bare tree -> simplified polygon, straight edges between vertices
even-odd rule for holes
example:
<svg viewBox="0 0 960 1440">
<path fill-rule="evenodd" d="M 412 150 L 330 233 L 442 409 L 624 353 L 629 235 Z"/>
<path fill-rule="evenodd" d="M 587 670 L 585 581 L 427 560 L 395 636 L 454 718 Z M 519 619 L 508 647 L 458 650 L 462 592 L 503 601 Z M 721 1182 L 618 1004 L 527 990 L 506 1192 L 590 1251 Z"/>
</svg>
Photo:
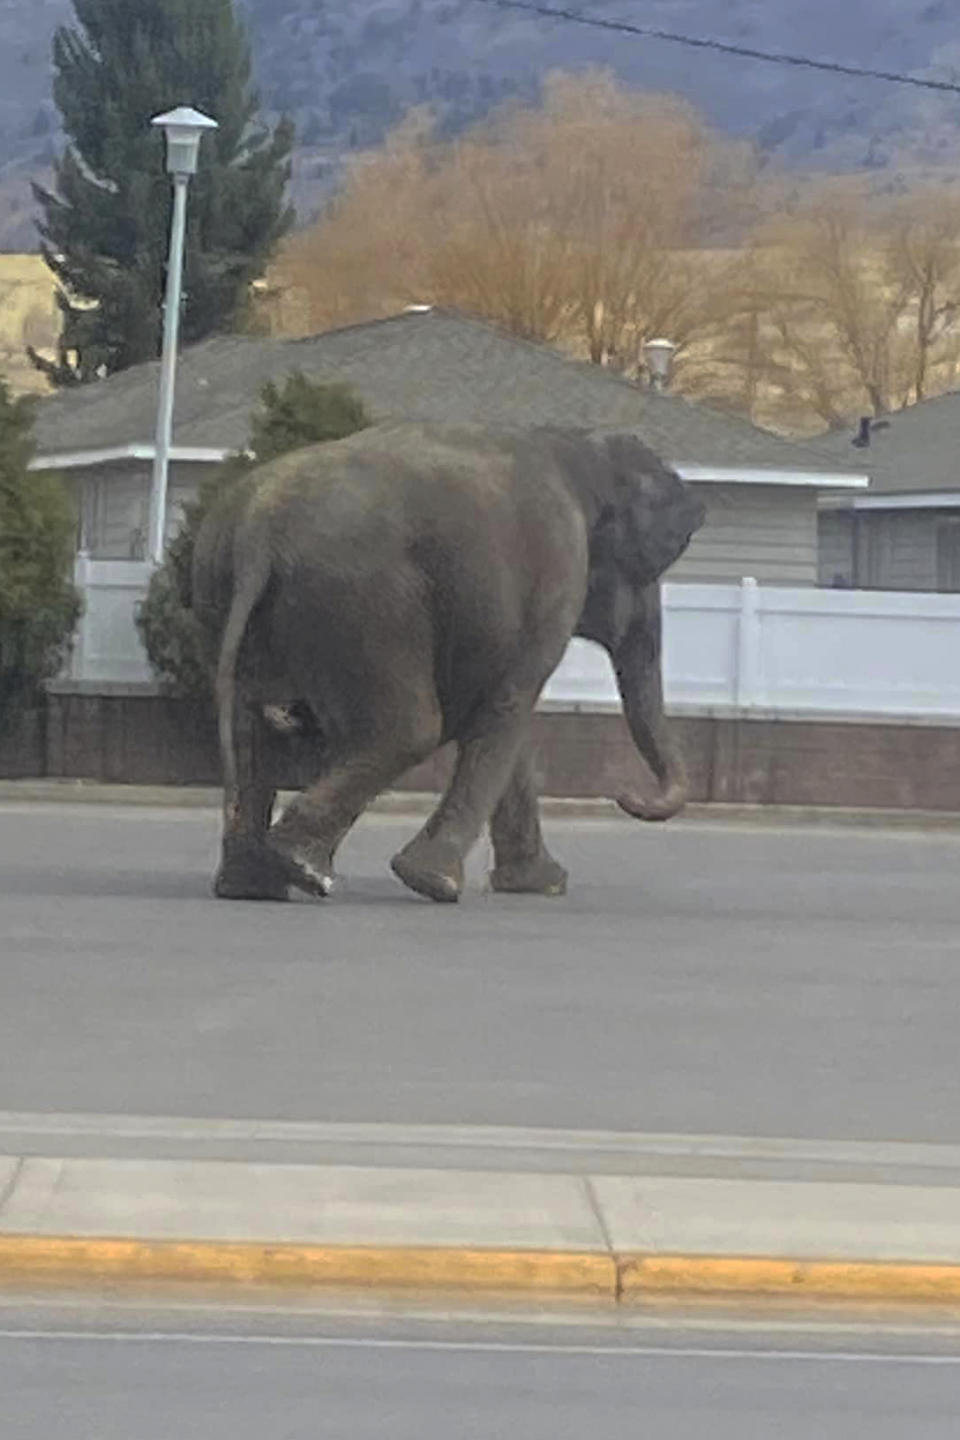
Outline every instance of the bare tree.
<svg viewBox="0 0 960 1440">
<path fill-rule="evenodd" d="M 910 298 L 904 321 L 906 360 L 899 393 L 894 398 L 901 406 L 926 398 L 931 389 L 941 391 L 956 379 L 960 349 L 960 198 L 930 189 L 899 205 L 891 247 L 891 262 Z"/>
<path fill-rule="evenodd" d="M 398 127 L 381 151 L 353 158 L 341 189 L 318 222 L 290 237 L 271 271 L 263 309 L 274 332 L 297 335 L 393 313 L 404 304 L 425 298 L 419 291 L 420 236 L 427 219 L 419 208 L 433 161 L 432 120 L 428 113 L 417 109 Z"/>
<path fill-rule="evenodd" d="M 580 76 L 552 75 L 545 82 L 541 105 L 503 109 L 456 141 L 437 140 L 421 112 L 408 119 L 383 151 L 355 163 L 339 196 L 314 227 L 291 240 L 278 267 L 281 288 L 296 292 L 297 325 L 303 329 L 388 313 L 413 300 L 447 305 L 496 321 L 523 337 L 561 343 L 598 363 L 633 368 L 643 339 L 665 333 L 682 349 L 714 324 L 726 301 L 690 249 L 745 222 L 754 175 L 746 150 L 718 139 L 684 101 L 632 92 L 601 72 Z"/>
<path fill-rule="evenodd" d="M 533 340 L 554 341 L 562 335 L 571 310 L 567 272 L 571 247 L 570 237 L 557 225 L 553 197 L 543 177 L 531 174 L 529 160 L 493 130 L 466 138 L 443 153 L 428 175 L 426 190 L 433 222 L 427 231 L 420 231 L 418 275 L 426 299 L 499 322 L 514 333 Z"/>
<path fill-rule="evenodd" d="M 906 201 L 882 201 L 870 196 L 860 181 L 825 184 L 810 193 L 792 213 L 782 214 L 759 228 L 751 251 L 744 314 L 752 315 L 753 347 L 749 357 L 742 351 L 741 364 L 752 371 L 754 415 L 797 430 L 840 425 L 861 414 L 881 415 L 942 391 L 955 382 L 960 354 L 960 202 L 941 190 L 916 192 Z"/>
</svg>

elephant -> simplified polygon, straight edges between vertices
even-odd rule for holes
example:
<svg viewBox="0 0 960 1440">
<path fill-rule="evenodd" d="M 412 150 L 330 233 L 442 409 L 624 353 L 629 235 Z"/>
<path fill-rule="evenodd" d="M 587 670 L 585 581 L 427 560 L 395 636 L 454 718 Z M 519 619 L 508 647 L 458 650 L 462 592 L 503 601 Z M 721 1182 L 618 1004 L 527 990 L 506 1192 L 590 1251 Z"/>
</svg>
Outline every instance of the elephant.
<svg viewBox="0 0 960 1440">
<path fill-rule="evenodd" d="M 682 763 L 662 713 L 660 575 L 679 557 L 704 519 L 701 503 L 679 477 L 631 432 L 429 424 L 408 420 L 375 424 L 342 440 L 309 446 L 256 468 L 209 511 L 196 537 L 192 607 L 206 639 L 215 684 L 224 785 L 222 857 L 213 888 L 221 899 L 285 899 L 291 887 L 318 897 L 330 893 L 338 845 L 372 800 L 405 772 L 451 741 L 457 754 L 451 783 L 432 815 L 390 864 L 408 888 L 437 902 L 454 902 L 462 894 L 465 857 L 488 825 L 494 853 L 494 892 L 564 894 L 568 875 L 545 847 L 541 832 L 531 742 L 531 718 L 541 691 L 575 634 L 600 644 L 612 659 L 629 731 L 660 787 L 651 799 L 622 794 L 619 805 L 640 820 L 666 820 L 683 808 L 686 787 Z M 274 823 L 278 748 L 299 746 L 312 778 Z"/>
</svg>

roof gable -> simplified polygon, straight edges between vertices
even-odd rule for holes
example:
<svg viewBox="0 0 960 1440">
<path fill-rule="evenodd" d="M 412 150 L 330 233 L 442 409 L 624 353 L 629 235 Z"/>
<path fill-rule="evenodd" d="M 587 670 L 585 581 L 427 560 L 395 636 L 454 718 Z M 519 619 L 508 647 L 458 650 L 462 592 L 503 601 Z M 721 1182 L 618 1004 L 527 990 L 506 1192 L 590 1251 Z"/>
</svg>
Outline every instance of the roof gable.
<svg viewBox="0 0 960 1440">
<path fill-rule="evenodd" d="M 869 445 L 861 448 L 853 444 L 859 427 L 853 425 L 847 430 L 831 432 L 813 441 L 816 448 L 842 465 L 853 463 L 871 476 L 871 491 L 889 494 L 901 493 L 960 492 L 960 391 L 954 391 L 882 417 L 871 432 Z"/>
<path fill-rule="evenodd" d="M 446 311 L 422 309 L 297 340 L 244 337 L 220 337 L 185 350 L 179 361 L 174 442 L 178 447 L 240 448 L 248 438 L 249 417 L 264 383 L 298 368 L 315 379 L 346 382 L 355 388 L 377 420 L 400 416 L 437 422 L 584 426 L 636 429 L 647 444 L 672 464 L 819 473 L 863 469 L 856 451 L 840 466 L 830 454 L 782 439 L 740 419 L 675 396 L 644 391 L 609 370 L 567 358 L 552 349 L 508 335 L 493 326 Z M 154 435 L 159 366 L 152 363 L 46 400 L 38 408 L 37 433 L 40 453 L 53 454 L 150 442 Z"/>
</svg>

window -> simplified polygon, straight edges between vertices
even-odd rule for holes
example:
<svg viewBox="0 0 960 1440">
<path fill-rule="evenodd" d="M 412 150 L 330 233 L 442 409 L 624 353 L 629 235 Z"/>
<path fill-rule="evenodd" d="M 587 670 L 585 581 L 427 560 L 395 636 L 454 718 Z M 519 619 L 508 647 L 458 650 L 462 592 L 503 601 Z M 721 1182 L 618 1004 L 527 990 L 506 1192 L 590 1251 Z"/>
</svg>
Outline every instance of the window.
<svg viewBox="0 0 960 1440">
<path fill-rule="evenodd" d="M 105 473 L 88 475 L 84 488 L 84 531 L 86 548 L 93 559 L 144 559 L 146 547 L 148 481 L 146 477 L 121 473 L 111 470 Z"/>
<path fill-rule="evenodd" d="M 858 581 L 861 589 L 898 589 L 897 564 L 898 516 L 894 513 L 880 512 L 862 512 L 857 516 L 858 542 Z"/>
<path fill-rule="evenodd" d="M 937 587 L 939 591 L 960 592 L 960 515 L 940 518 L 937 523 L 936 538 Z"/>
<path fill-rule="evenodd" d="M 854 531 L 853 512 L 848 510 L 826 510 L 820 512 L 818 518 L 818 558 L 819 586 L 830 588 L 852 588 L 854 583 L 853 535 Z"/>
<path fill-rule="evenodd" d="M 858 511 L 859 542 L 857 547 L 859 588 L 901 591 L 934 591 L 938 588 L 937 577 L 936 537 L 938 517 L 934 511 L 908 509 Z"/>
</svg>

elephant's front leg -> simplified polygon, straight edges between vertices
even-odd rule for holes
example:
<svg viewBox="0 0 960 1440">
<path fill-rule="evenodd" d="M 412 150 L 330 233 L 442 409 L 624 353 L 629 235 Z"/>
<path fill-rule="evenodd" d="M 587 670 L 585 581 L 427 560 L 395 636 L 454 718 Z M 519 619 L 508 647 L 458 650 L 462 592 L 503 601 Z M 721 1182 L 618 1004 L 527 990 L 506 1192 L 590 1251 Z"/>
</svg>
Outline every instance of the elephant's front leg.
<svg viewBox="0 0 960 1440">
<path fill-rule="evenodd" d="M 327 896 L 333 888 L 334 857 L 341 842 L 372 799 L 401 774 L 430 755 L 440 742 L 442 721 L 430 678 L 422 676 L 419 688 L 413 681 L 413 665 L 399 664 L 392 683 L 384 676 L 367 687 L 367 738 L 361 746 L 347 739 L 330 768 L 290 805 L 271 830 L 267 844 L 292 885 L 314 896 Z"/>
<path fill-rule="evenodd" d="M 260 716 L 245 708 L 238 716 L 236 740 L 237 790 L 226 796 L 221 862 L 214 884 L 215 895 L 222 899 L 283 900 L 288 899 L 288 882 L 283 870 L 265 843 L 277 794 L 267 751 L 269 743 Z"/>
<path fill-rule="evenodd" d="M 489 878 L 494 891 L 509 893 L 531 893 L 555 896 L 565 894 L 568 873 L 550 854 L 543 841 L 534 775 L 532 748 L 529 739 L 524 745 L 506 789 L 491 817 L 490 827 L 496 865 Z"/>
</svg>

